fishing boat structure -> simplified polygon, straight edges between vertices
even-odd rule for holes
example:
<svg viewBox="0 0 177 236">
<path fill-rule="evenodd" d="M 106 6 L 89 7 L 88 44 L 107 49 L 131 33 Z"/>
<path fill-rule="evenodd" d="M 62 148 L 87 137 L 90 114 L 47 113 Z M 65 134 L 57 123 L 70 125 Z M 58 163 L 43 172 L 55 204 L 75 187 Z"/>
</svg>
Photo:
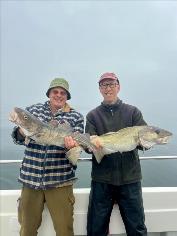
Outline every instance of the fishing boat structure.
<svg viewBox="0 0 177 236">
<path fill-rule="evenodd" d="M 143 187 L 143 198 L 145 211 L 146 221 L 149 236 L 177 236 L 177 187 Z M 0 190 L 0 225 L 1 223 L 0 234 L 2 236 L 19 236 L 19 228 L 20 228 L 17 217 L 17 209 L 18 205 L 17 200 L 20 195 L 20 190 Z M 88 188 L 74 188 L 75 201 L 76 200 L 74 208 L 74 229 L 75 235 L 86 235 L 86 229 L 87 211 L 88 201 L 90 189 Z M 125 230 L 117 205 L 115 205 L 112 212 L 109 230 L 110 235 L 125 235 Z M 46 205 L 43 212 L 43 218 L 42 223 L 39 229 L 38 236 L 55 236 L 55 234 L 49 212 Z M 141 157 L 140 160 L 165 159 L 177 159 L 177 156 L 158 156 L 154 157 Z M 4 164 L 17 163 L 22 161 L 16 160 L 1 160 L 0 164 Z M 89 158 L 81 158 L 80 161 L 89 161 Z"/>
</svg>

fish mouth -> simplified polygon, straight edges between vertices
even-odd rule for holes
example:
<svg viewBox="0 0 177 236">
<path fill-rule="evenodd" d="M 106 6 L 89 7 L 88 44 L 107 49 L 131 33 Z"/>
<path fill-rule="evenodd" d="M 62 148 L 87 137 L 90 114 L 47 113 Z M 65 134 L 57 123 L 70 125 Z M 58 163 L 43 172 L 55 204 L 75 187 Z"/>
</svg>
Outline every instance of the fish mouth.
<svg viewBox="0 0 177 236">
<path fill-rule="evenodd" d="M 9 118 L 8 117 L 9 121 L 13 122 L 14 124 L 17 120 L 18 116 L 16 112 L 15 111 L 14 109 L 11 113 L 10 111 Z"/>
<path fill-rule="evenodd" d="M 168 143 L 171 135 L 170 136 L 162 137 L 157 140 L 157 144 L 162 144 L 160 145 L 167 144 Z"/>
<path fill-rule="evenodd" d="M 13 108 L 15 109 L 11 112 L 10 113 L 8 119 L 10 121 L 13 123 L 14 123 L 19 126 L 20 126 L 22 122 L 21 122 L 19 118 L 18 113 L 16 110 L 16 108 Z"/>
</svg>

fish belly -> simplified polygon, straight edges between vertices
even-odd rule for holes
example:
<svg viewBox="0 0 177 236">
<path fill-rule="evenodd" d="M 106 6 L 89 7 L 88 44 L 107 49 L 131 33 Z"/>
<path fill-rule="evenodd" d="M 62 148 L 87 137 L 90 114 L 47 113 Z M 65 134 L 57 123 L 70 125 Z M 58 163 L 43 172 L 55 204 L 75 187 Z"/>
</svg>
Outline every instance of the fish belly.
<svg viewBox="0 0 177 236">
<path fill-rule="evenodd" d="M 130 151 L 136 148 L 137 144 L 134 140 L 129 138 L 130 139 L 123 139 L 118 141 L 118 140 L 110 142 L 105 142 L 103 146 L 107 153 L 108 154 L 116 152 L 122 152 L 120 153 Z"/>
</svg>

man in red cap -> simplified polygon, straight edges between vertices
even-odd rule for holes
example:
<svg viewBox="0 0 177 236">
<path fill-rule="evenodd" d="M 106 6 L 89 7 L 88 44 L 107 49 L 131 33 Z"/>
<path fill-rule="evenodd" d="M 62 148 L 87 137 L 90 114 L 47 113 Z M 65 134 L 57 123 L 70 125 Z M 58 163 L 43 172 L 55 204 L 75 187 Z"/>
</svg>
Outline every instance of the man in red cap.
<svg viewBox="0 0 177 236">
<path fill-rule="evenodd" d="M 100 164 L 98 164 L 94 156 L 92 158 L 92 176 L 91 189 L 89 201 L 87 225 L 87 236 L 104 236 L 108 235 L 110 218 L 114 203 L 117 203 L 125 226 L 126 232 L 128 236 L 147 236 L 147 230 L 145 224 L 145 220 L 142 196 L 141 179 L 141 168 L 137 149 L 133 150 L 134 151 L 119 153 L 119 152 L 108 155 L 105 155 Z M 103 101 L 100 106 L 97 107 L 88 113 L 86 119 L 86 132 L 92 135 L 101 135 L 110 132 L 114 132 L 124 128 L 139 125 L 146 125 L 146 124 L 140 111 L 134 106 L 123 103 L 118 96 L 120 89 L 120 85 L 118 77 L 113 73 L 106 72 L 99 78 L 99 89 L 103 97 Z M 100 148 L 102 147 L 97 141 L 96 145 Z"/>
</svg>

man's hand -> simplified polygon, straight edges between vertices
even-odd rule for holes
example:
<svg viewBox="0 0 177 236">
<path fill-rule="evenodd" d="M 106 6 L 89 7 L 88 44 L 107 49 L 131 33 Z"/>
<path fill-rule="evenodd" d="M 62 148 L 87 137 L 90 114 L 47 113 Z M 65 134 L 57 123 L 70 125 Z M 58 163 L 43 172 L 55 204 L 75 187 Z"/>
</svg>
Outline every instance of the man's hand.
<svg viewBox="0 0 177 236">
<path fill-rule="evenodd" d="M 74 147 L 79 146 L 77 142 L 70 136 L 68 136 L 64 138 L 64 143 L 66 148 L 69 149 L 73 148 Z"/>
<path fill-rule="evenodd" d="M 103 147 L 99 137 L 100 136 L 94 135 L 90 137 L 91 143 L 93 143 L 96 147 L 97 149 L 101 149 Z"/>
</svg>

